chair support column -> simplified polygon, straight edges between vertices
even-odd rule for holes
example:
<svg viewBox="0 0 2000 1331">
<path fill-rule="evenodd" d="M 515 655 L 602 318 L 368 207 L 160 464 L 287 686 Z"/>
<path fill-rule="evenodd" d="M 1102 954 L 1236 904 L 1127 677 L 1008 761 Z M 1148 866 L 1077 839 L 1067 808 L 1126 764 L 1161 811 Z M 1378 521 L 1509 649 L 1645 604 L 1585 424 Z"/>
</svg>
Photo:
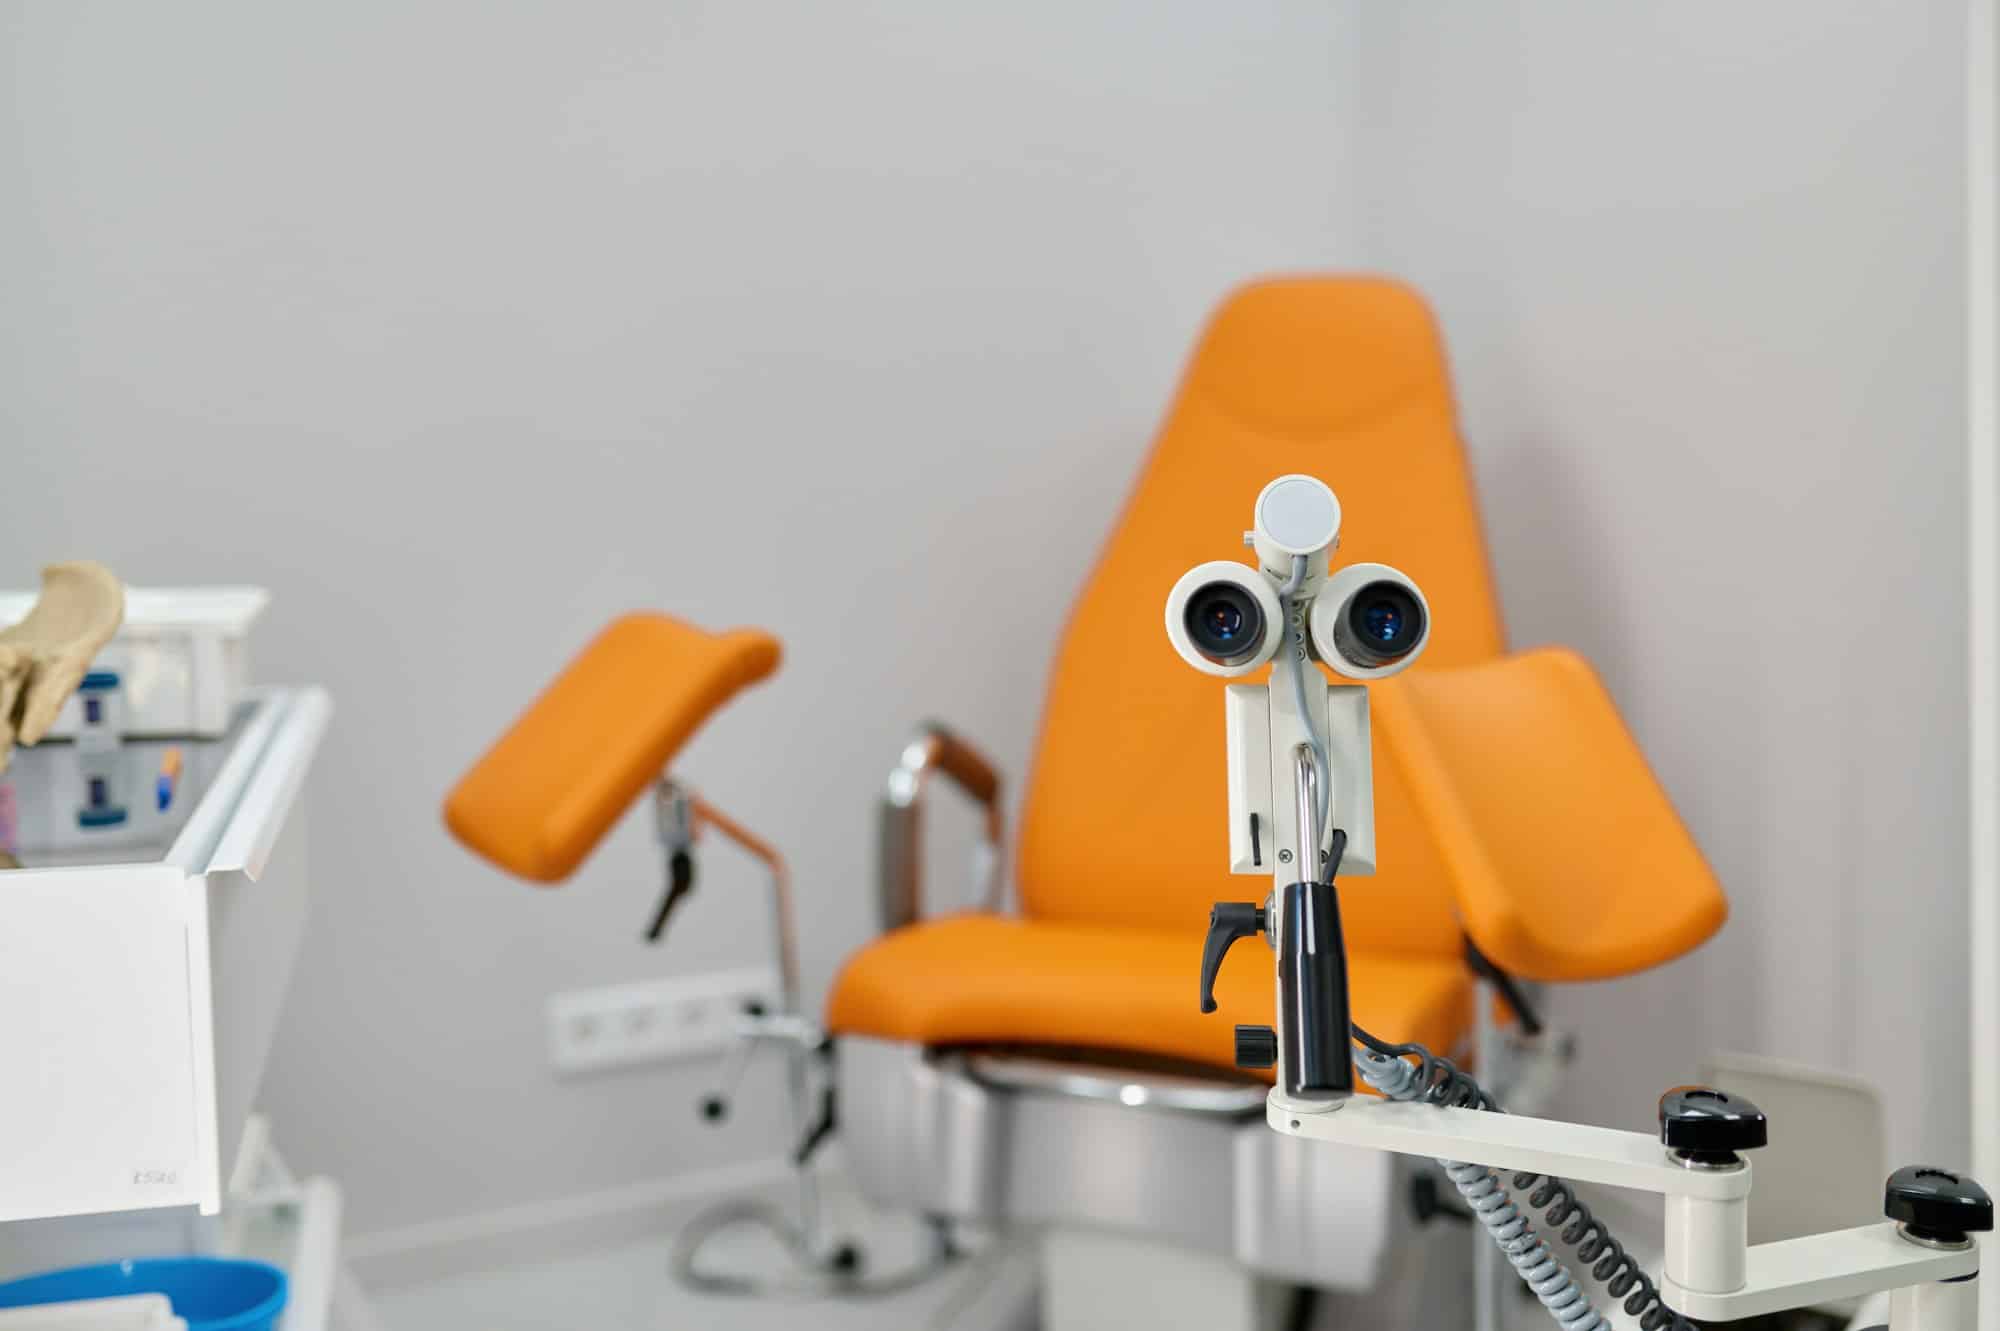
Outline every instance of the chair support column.
<svg viewBox="0 0 2000 1331">
<path fill-rule="evenodd" d="M 1228 1258 L 1123 1233 L 1079 1228 L 1054 1228 L 1042 1240 L 1042 1331 L 1101 1331 L 1108 1327 L 1142 1327 L 1151 1331 L 1281 1331 L 1293 1293 L 1291 1286 L 1255 1274 Z"/>
</svg>

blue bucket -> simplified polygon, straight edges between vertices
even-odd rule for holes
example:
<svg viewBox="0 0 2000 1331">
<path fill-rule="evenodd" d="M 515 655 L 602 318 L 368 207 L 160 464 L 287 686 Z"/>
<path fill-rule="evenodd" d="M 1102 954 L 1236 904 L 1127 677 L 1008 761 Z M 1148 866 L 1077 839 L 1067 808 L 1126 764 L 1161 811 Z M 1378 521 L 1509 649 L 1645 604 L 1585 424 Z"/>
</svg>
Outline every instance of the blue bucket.
<svg viewBox="0 0 2000 1331">
<path fill-rule="evenodd" d="M 191 1331 L 270 1331 L 287 1303 L 288 1281 L 284 1272 L 263 1262 L 204 1257 L 180 1257 L 126 1261 L 59 1270 L 0 1284 L 0 1309 L 88 1299 L 163 1293 Z"/>
</svg>

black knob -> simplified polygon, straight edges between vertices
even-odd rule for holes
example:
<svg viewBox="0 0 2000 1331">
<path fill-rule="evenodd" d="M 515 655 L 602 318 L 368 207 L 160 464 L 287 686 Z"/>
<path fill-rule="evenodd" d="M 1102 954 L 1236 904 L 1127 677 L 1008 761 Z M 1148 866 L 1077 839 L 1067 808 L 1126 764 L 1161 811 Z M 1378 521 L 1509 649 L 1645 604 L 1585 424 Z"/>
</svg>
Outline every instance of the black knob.
<svg viewBox="0 0 2000 1331">
<path fill-rule="evenodd" d="M 856 1243 L 844 1242 L 837 1245 L 827 1258 L 827 1264 L 830 1270 L 842 1276 L 856 1276 L 862 1271 L 864 1264 L 864 1254 Z"/>
<path fill-rule="evenodd" d="M 1237 1067 L 1247 1069 L 1267 1069 L 1275 1066 L 1278 1058 L 1278 1036 L 1272 1027 L 1260 1025 L 1238 1025 L 1234 1028 L 1235 1040 L 1234 1060 Z"/>
<path fill-rule="evenodd" d="M 1887 1218 L 1903 1223 L 1912 1237 L 1950 1243 L 1965 1242 L 1970 1233 L 1993 1230 L 1993 1202 L 1984 1189 L 1969 1176 L 1929 1166 L 1907 1166 L 1894 1172 L 1886 1182 L 1884 1209 Z"/>
<path fill-rule="evenodd" d="M 719 1095 L 708 1095 L 701 1100 L 700 1110 L 702 1117 L 707 1121 L 713 1123 L 719 1122 L 726 1118 L 728 1113 L 728 1104 L 726 1099 Z"/>
<path fill-rule="evenodd" d="M 1661 1140 L 1667 1148 L 1692 1162 L 1710 1164 L 1733 1164 L 1737 1152 L 1766 1146 L 1769 1128 L 1764 1114 L 1749 1100 L 1708 1087 L 1684 1086 L 1668 1091 L 1659 1101 Z"/>
</svg>

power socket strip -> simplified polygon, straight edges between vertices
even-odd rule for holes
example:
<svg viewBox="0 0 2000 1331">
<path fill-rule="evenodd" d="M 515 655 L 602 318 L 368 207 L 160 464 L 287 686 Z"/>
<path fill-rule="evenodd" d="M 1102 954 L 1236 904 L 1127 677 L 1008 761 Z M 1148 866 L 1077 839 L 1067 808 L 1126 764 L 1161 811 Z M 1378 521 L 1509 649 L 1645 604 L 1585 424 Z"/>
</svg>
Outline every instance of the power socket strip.
<svg viewBox="0 0 2000 1331">
<path fill-rule="evenodd" d="M 580 1074 L 720 1052 L 733 1044 L 740 1019 L 750 1005 L 758 1004 L 767 1012 L 775 1010 L 779 988 L 776 972 L 767 967 L 625 984 L 557 994 L 548 999 L 546 1014 L 550 1065 L 558 1074 Z"/>
</svg>

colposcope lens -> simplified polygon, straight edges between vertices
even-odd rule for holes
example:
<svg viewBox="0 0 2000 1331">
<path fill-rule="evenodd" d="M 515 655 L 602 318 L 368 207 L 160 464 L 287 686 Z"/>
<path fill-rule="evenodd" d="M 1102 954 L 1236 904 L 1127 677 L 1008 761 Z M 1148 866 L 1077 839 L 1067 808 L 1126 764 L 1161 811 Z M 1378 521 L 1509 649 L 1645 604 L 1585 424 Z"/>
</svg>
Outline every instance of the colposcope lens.
<svg viewBox="0 0 2000 1331">
<path fill-rule="evenodd" d="M 1206 623 L 1211 633 L 1219 641 L 1232 641 L 1241 633 L 1244 617 L 1238 606 L 1218 601 L 1206 610 Z"/>
<path fill-rule="evenodd" d="M 1335 644 L 1342 658 L 1369 669 L 1387 666 L 1409 655 L 1423 639 L 1425 628 L 1424 609 L 1405 585 L 1386 580 L 1364 586 L 1351 600 L 1335 629 Z"/>
<path fill-rule="evenodd" d="M 1386 602 L 1376 602 L 1364 608 L 1363 616 L 1366 633 L 1384 643 L 1393 642 L 1400 631 L 1404 619 L 1398 607 Z"/>
<path fill-rule="evenodd" d="M 1235 665 L 1253 658 L 1261 645 L 1265 629 L 1264 615 L 1249 591 L 1234 582 L 1214 582 L 1198 588 L 1188 601 L 1184 621 L 1188 636 L 1196 650 L 1207 659 L 1223 665 Z"/>
</svg>

